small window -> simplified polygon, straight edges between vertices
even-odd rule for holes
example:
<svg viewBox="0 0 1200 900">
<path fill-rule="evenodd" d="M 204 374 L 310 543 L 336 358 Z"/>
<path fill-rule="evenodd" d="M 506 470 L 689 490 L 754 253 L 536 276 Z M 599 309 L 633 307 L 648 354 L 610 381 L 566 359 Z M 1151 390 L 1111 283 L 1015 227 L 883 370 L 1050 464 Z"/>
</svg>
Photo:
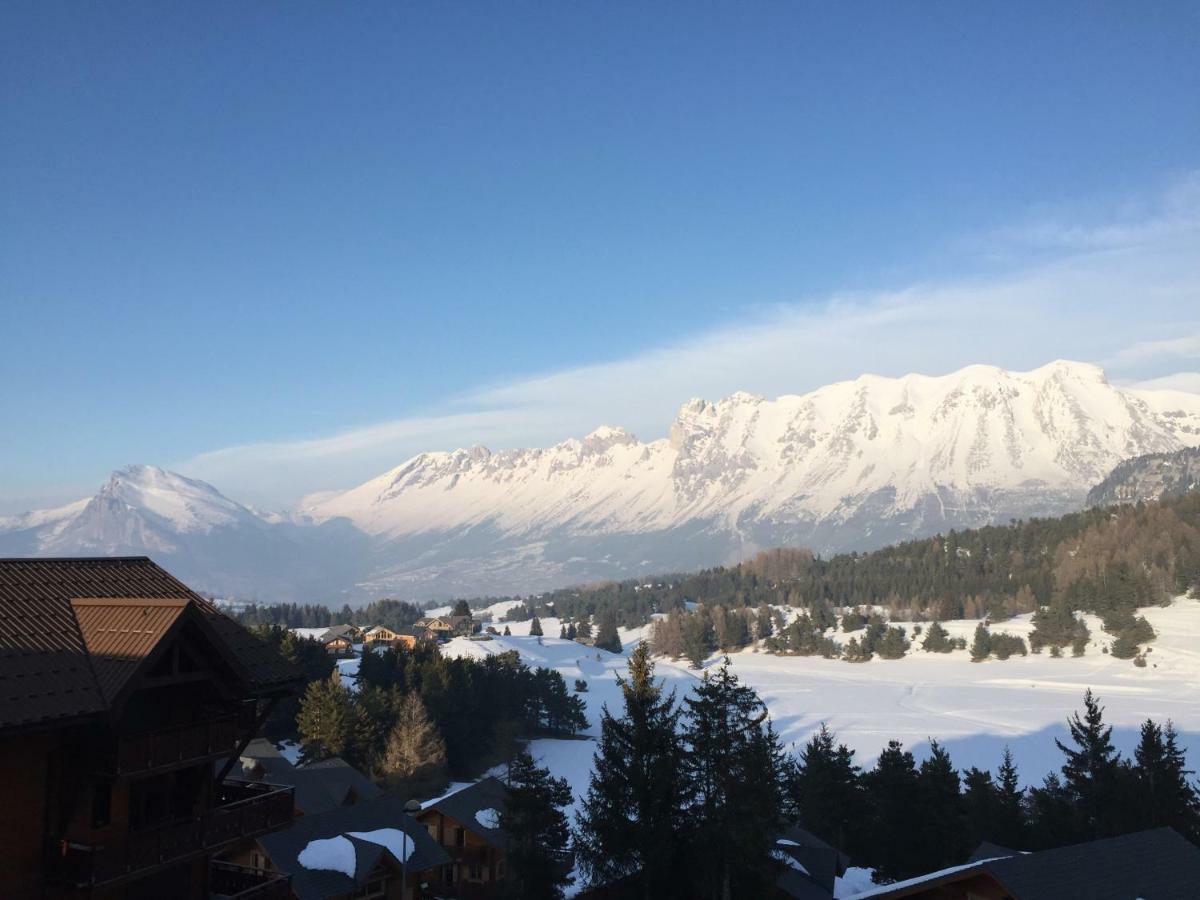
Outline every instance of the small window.
<svg viewBox="0 0 1200 900">
<path fill-rule="evenodd" d="M 465 847 L 466 843 L 465 838 L 465 829 L 461 827 L 455 828 L 455 846 L 460 848 Z"/>
<path fill-rule="evenodd" d="M 93 786 L 91 819 L 93 828 L 99 828 L 109 825 L 111 818 L 111 803 L 112 783 L 107 781 L 96 782 Z"/>
</svg>

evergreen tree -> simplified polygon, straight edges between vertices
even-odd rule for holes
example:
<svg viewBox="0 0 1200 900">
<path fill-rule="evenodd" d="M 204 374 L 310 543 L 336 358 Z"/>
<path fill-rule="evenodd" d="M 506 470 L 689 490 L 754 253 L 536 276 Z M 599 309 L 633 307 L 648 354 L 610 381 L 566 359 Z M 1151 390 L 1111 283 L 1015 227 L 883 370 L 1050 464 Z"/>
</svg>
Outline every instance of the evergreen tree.
<svg viewBox="0 0 1200 900">
<path fill-rule="evenodd" d="M 580 642 L 586 643 L 592 636 L 592 629 L 589 616 L 584 616 L 579 622 L 577 630 L 577 635 Z"/>
<path fill-rule="evenodd" d="M 972 662 L 979 662 L 987 659 L 991 652 L 991 637 L 989 631 L 981 621 L 977 626 L 975 631 L 970 653 Z"/>
<path fill-rule="evenodd" d="M 504 629 L 503 634 L 505 636 L 511 636 L 511 631 L 510 626 L 506 625 Z"/>
<path fill-rule="evenodd" d="M 686 882 L 683 854 L 686 795 L 682 772 L 683 748 L 677 725 L 681 713 L 672 694 L 667 695 L 655 680 L 647 643 L 640 643 L 630 657 L 628 678 L 619 679 L 625 713 L 618 719 L 605 707 L 602 714 L 601 735 L 586 799 L 578 816 L 575 843 L 580 867 L 592 884 L 601 884 L 636 875 L 636 894 L 647 899 L 679 897 Z"/>
<path fill-rule="evenodd" d="M 556 900 L 563 897 L 563 887 L 570 884 L 569 854 L 570 830 L 562 809 L 573 801 L 567 780 L 552 777 L 547 769 L 537 767 L 528 751 L 520 751 L 508 769 L 508 791 L 505 809 L 500 816 L 500 827 L 507 841 L 507 873 L 502 883 L 502 896 L 522 900 Z"/>
<path fill-rule="evenodd" d="M 1021 789 L 1019 774 L 1014 762 L 1010 748 L 1006 746 L 998 773 L 998 782 L 996 789 L 998 805 L 992 828 L 980 839 L 987 839 L 1011 849 L 1022 850 L 1028 848 L 1029 843 L 1024 791 Z"/>
<path fill-rule="evenodd" d="M 1031 788 L 1029 801 L 1030 813 L 1031 849 L 1045 849 L 1067 845 L 1079 841 L 1080 823 L 1071 793 L 1063 784 L 1057 774 L 1051 773 L 1044 778 L 1043 786 Z"/>
<path fill-rule="evenodd" d="M 535 614 L 530 623 L 529 636 L 543 637 L 543 631 L 540 620 Z"/>
<path fill-rule="evenodd" d="M 960 863 L 972 849 L 967 845 L 966 817 L 960 790 L 960 780 L 947 752 L 935 741 L 931 741 L 930 756 L 922 762 L 918 772 L 916 817 L 924 824 L 917 831 L 917 859 L 912 862 L 919 871 L 933 871 Z"/>
<path fill-rule="evenodd" d="M 869 862 L 874 868 L 876 881 L 888 882 L 913 876 L 923 871 L 918 861 L 922 851 L 917 828 L 905 827 L 899 824 L 911 821 L 918 806 L 918 774 L 913 756 L 893 739 L 881 753 L 874 769 L 864 775 L 863 780 L 869 800 L 869 822 L 864 832 L 865 842 L 850 853 Z"/>
<path fill-rule="evenodd" d="M 691 896 L 728 900 L 734 897 L 764 897 L 778 875 L 778 865 L 771 855 L 782 824 L 782 788 L 783 754 L 765 707 L 754 690 L 740 684 L 727 659 L 720 667 L 706 673 L 700 685 L 685 702 L 689 714 L 684 733 L 686 750 L 684 768 L 694 802 L 689 809 L 693 836 L 691 870 L 694 876 Z"/>
<path fill-rule="evenodd" d="M 850 847 L 850 836 L 862 823 L 864 800 L 860 779 L 860 769 L 853 761 L 853 752 L 843 744 L 835 744 L 835 736 L 823 722 L 820 729 L 801 750 L 797 764 L 788 771 L 787 793 L 794 815 L 806 829 L 837 848 Z"/>
<path fill-rule="evenodd" d="M 1165 731 L 1152 721 L 1148 719 L 1141 728 L 1140 740 L 1135 752 L 1136 767 L 1134 772 L 1140 809 L 1141 827 L 1148 828 L 1166 826 L 1173 828 L 1196 843 L 1200 843 L 1200 799 L 1189 780 L 1191 773 L 1185 766 L 1184 752 L 1178 745 L 1176 732 L 1172 723 L 1168 722 Z"/>
<path fill-rule="evenodd" d="M 343 757 L 353 765 L 366 769 L 371 768 L 373 751 L 378 733 L 376 724 L 361 706 L 355 705 L 345 687 L 331 678 L 310 684 L 303 698 L 297 720 L 297 728 L 302 742 L 302 756 L 305 761 L 319 760 L 335 756 Z"/>
<path fill-rule="evenodd" d="M 576 627 L 574 623 L 569 623 L 567 627 L 566 634 L 567 639 L 572 640 L 576 640 L 577 634 Z"/>
<path fill-rule="evenodd" d="M 445 745 L 417 692 L 413 691 L 405 695 L 399 706 L 396 723 L 389 734 L 382 767 L 385 773 L 393 779 L 404 783 L 410 791 L 415 791 L 417 786 L 426 787 L 442 779 L 446 763 Z"/>
<path fill-rule="evenodd" d="M 945 628 L 939 622 L 935 621 L 929 626 L 922 648 L 927 652 L 947 653 L 953 651 L 953 645 Z"/>
<path fill-rule="evenodd" d="M 1055 744 L 1067 757 L 1062 767 L 1063 785 L 1071 797 L 1079 814 L 1083 839 L 1094 839 L 1118 833 L 1121 765 L 1119 756 L 1111 741 L 1112 728 L 1103 723 L 1103 708 L 1088 688 L 1084 698 L 1085 710 L 1083 716 L 1076 712 L 1068 722 L 1070 735 L 1075 747 L 1069 747 L 1056 739 Z"/>
<path fill-rule="evenodd" d="M 567 639 L 568 635 L 567 634 L 567 629 L 565 624 L 560 626 L 560 636 L 559 634 L 560 639 Z"/>
<path fill-rule="evenodd" d="M 966 820 L 967 845 L 973 847 L 985 840 L 997 841 L 992 837 L 1000 817 L 1000 802 L 998 788 L 993 782 L 990 772 L 971 767 L 963 773 L 963 790 L 962 797 Z"/>
<path fill-rule="evenodd" d="M 704 662 L 715 647 L 715 641 L 711 621 L 704 607 L 699 607 L 692 615 L 687 617 L 684 627 L 684 637 L 685 653 L 691 664 L 692 668 L 701 669 Z"/>
<path fill-rule="evenodd" d="M 471 616 L 472 614 L 468 601 L 464 599 L 459 599 L 453 606 L 451 614 L 453 616 Z"/>
<path fill-rule="evenodd" d="M 601 616 L 594 643 L 595 647 L 619 654 L 623 648 L 618 634 L 616 617 L 615 612 L 610 611 Z"/>
</svg>

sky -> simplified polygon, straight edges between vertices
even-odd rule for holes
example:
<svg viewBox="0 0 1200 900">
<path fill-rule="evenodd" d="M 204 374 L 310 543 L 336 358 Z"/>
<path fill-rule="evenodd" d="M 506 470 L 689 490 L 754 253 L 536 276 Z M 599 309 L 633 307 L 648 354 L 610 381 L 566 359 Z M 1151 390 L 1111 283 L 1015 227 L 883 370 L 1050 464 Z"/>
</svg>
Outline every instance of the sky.
<svg viewBox="0 0 1200 900">
<path fill-rule="evenodd" d="M 110 4 L 13 1 L 0 6 L 0 321 L 6 336 L 0 356 L 0 514 L 88 496 L 119 466 L 150 462 L 205 479 L 240 501 L 282 509 L 311 491 L 350 487 L 424 450 L 545 445 L 612 423 L 648 439 L 665 435 L 677 406 L 694 396 L 798 393 L 860 374 L 943 373 L 974 362 L 1029 369 L 1061 357 L 1099 363 L 1114 382 L 1200 390 L 1200 14 L 1196 3 L 306 3 Z"/>
</svg>

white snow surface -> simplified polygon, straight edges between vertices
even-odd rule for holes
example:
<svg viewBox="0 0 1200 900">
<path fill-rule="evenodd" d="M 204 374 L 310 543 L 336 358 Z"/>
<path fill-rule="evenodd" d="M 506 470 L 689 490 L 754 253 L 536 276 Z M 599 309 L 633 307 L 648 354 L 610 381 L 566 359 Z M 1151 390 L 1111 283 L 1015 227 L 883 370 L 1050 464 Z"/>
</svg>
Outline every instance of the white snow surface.
<svg viewBox="0 0 1200 900">
<path fill-rule="evenodd" d="M 370 534 L 391 538 L 488 524 L 506 533 L 531 536 L 564 526 L 583 533 L 650 532 L 704 519 L 735 526 L 746 516 L 773 521 L 846 519 L 877 491 L 895 491 L 882 515 L 917 508 L 925 499 L 987 507 L 990 492 L 1008 492 L 1036 502 L 1048 493 L 1079 498 L 1119 462 L 1131 456 L 1200 445 L 1200 394 L 1125 390 L 1109 384 L 1100 368 L 1087 364 L 1059 361 L 1025 373 L 978 365 L 944 376 L 907 375 L 898 379 L 867 375 L 801 395 L 786 395 L 772 401 L 741 392 L 715 403 L 697 399 L 683 405 L 664 439 L 643 443 L 621 428 L 606 427 L 546 449 L 490 451 L 483 447 L 421 454 L 352 490 L 302 503 L 301 514 L 319 522 L 344 515 Z"/>
<path fill-rule="evenodd" d="M 487 808 L 475 812 L 475 820 L 483 827 L 492 830 L 500 828 L 500 812 L 493 808 Z"/>
<path fill-rule="evenodd" d="M 796 751 L 825 722 L 856 754 L 856 763 L 868 768 L 890 739 L 898 739 L 920 759 L 926 758 L 931 737 L 948 749 L 958 770 L 973 766 L 994 771 L 1006 746 L 1011 748 L 1023 782 L 1034 785 L 1063 762 L 1053 739 L 1067 739 L 1066 719 L 1082 706 L 1083 692 L 1090 687 L 1100 699 L 1119 751 L 1131 755 L 1140 725 L 1148 716 L 1161 724 L 1173 719 L 1194 768 L 1200 767 L 1200 601 L 1180 597 L 1168 606 L 1141 610 L 1158 633 L 1144 669 L 1101 652 L 1111 640 L 1094 617 L 1087 617 L 1094 641 L 1083 658 L 1034 655 L 972 664 L 966 651 L 943 654 L 925 653 L 916 645 L 904 659 L 856 664 L 818 658 L 777 656 L 753 650 L 730 654 L 733 671 L 762 696 L 784 745 Z M 590 689 L 582 694 L 589 723 L 585 735 L 598 738 L 602 706 L 618 712 L 623 708 L 616 677 L 626 671 L 627 656 L 649 628 L 620 629 L 624 653 L 614 654 L 558 638 L 559 619 L 542 619 L 545 638 L 528 637 L 529 622 L 508 623 L 514 635 L 481 642 L 458 637 L 442 647 L 443 654 L 478 658 L 515 649 L 527 664 L 560 671 L 570 689 L 575 679 L 586 680 Z M 589 782 L 595 741 L 536 739 L 529 746 L 539 763 L 570 782 L 576 799 L 568 813 L 573 815 Z M 656 675 L 682 699 L 695 685 L 700 675 L 680 661 L 656 659 Z M 992 633 L 1028 634 L 1032 627 L 1028 615 L 991 626 Z M 978 620 L 943 622 L 950 635 L 971 637 Z M 720 662 L 713 656 L 706 669 Z"/>
<path fill-rule="evenodd" d="M 316 839 L 309 842 L 296 858 L 303 867 L 312 870 L 324 870 L 340 872 L 353 879 L 356 866 L 356 856 L 353 844 L 344 836 L 339 835 L 328 839 Z"/>
<path fill-rule="evenodd" d="M 872 890 L 875 886 L 872 876 L 874 870 L 858 867 L 848 867 L 842 876 L 835 879 L 834 897 L 843 900 L 850 898 L 864 891 Z"/>
</svg>

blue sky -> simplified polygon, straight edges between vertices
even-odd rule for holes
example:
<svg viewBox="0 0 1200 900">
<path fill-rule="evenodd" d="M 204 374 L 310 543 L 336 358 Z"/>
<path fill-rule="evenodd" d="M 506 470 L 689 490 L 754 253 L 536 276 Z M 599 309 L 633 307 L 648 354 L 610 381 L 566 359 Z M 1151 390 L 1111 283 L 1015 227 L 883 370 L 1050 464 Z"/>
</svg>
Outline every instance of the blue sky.
<svg viewBox="0 0 1200 900">
<path fill-rule="evenodd" d="M 123 463 L 152 462 L 199 474 L 240 499 L 281 506 L 310 490 L 350 486 L 419 451 L 478 441 L 495 446 L 556 441 L 609 420 L 655 438 L 688 396 L 737 391 L 799 392 L 861 372 L 939 371 L 976 361 L 1028 368 L 1062 355 L 1104 363 L 1115 379 L 1134 381 L 1200 371 L 1200 62 L 1200 8 L 1193 3 L 758 3 L 102 4 L 13 2 L 0 7 L 0 301 L 7 336 L 0 359 L 0 512 L 85 495 Z M 724 352 L 755 333 L 821 335 L 853 327 L 860 338 L 827 355 L 820 341 L 775 354 Z M 859 318 L 882 306 L 908 314 L 904 345 Z M 1028 311 L 998 324 L 983 307 L 995 295 Z M 953 297 L 954 316 L 920 311 L 931 296 Z"/>
</svg>

